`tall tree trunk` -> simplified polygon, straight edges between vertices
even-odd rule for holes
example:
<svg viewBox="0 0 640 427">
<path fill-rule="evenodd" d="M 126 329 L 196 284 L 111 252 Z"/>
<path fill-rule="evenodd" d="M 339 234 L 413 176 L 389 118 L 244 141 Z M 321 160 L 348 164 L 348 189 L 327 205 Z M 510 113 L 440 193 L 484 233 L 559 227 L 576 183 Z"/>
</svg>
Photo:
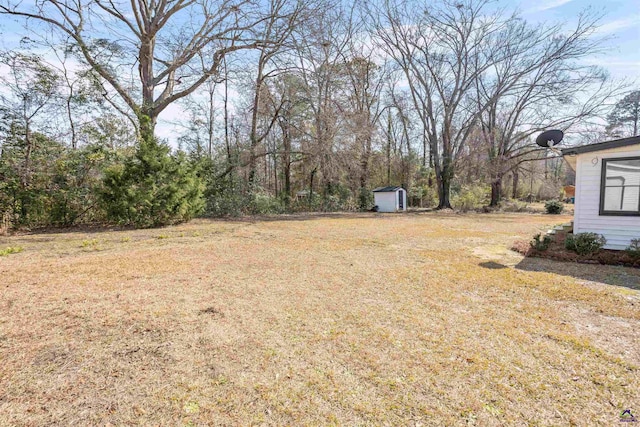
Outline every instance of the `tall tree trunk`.
<svg viewBox="0 0 640 427">
<path fill-rule="evenodd" d="M 30 194 L 29 188 L 31 180 L 31 157 L 34 147 L 31 135 L 30 123 L 28 119 L 25 122 L 25 143 L 26 145 L 24 163 L 21 179 L 20 206 L 21 217 L 19 222 L 26 223 L 29 211 L 30 199 Z"/>
<path fill-rule="evenodd" d="M 455 173 L 453 164 L 451 140 L 451 130 L 448 126 L 444 126 L 442 133 L 442 165 L 440 170 L 436 167 L 436 174 L 439 184 L 439 202 L 438 209 L 451 209 L 450 196 L 451 184 Z M 438 143 L 430 140 L 432 148 Z M 437 163 L 439 159 L 433 159 Z"/>
<path fill-rule="evenodd" d="M 291 200 L 291 166 L 290 159 L 288 158 L 285 160 L 283 160 L 284 174 L 284 194 L 285 192 L 284 198 L 285 206 L 289 207 Z"/>
<path fill-rule="evenodd" d="M 67 115 L 69 122 L 70 126 L 71 136 L 72 149 L 77 149 L 77 133 L 75 124 L 73 118 L 72 111 L 71 100 L 73 96 L 73 91 L 74 90 L 70 89 L 70 93 L 68 97 L 67 95 L 66 102 Z"/>
<path fill-rule="evenodd" d="M 392 134 L 392 130 L 391 113 L 389 110 L 388 114 L 388 118 L 387 141 L 386 154 L 387 172 L 387 180 L 386 182 L 388 186 L 391 180 L 391 156 Z"/>
<path fill-rule="evenodd" d="M 451 181 L 448 177 L 443 174 L 438 178 L 437 176 L 439 203 L 437 209 L 451 209 L 452 207 L 450 201 L 450 195 Z"/>
<path fill-rule="evenodd" d="M 364 189 L 368 188 L 369 182 L 369 163 L 371 152 L 371 138 L 367 136 L 363 144 L 363 150 L 360 161 L 361 170 L 360 175 L 360 188 Z"/>
<path fill-rule="evenodd" d="M 433 182 L 433 175 L 432 170 L 433 172 L 434 166 L 433 151 L 429 149 L 429 170 L 428 183 L 428 187 L 432 188 L 434 183 Z"/>
<path fill-rule="evenodd" d="M 423 149 L 422 164 L 423 168 L 426 168 L 427 164 L 427 156 L 428 142 L 426 132 L 423 132 L 423 139 L 422 143 L 423 145 Z M 431 155 L 429 155 L 430 159 L 430 163 L 431 161 Z"/>
<path fill-rule="evenodd" d="M 142 106 L 137 114 L 140 126 L 141 140 L 147 142 L 153 140 L 154 136 L 155 125 L 157 120 L 157 113 L 154 108 L 154 81 L 153 66 L 154 60 L 155 38 L 144 36 L 140 38 L 139 59 L 139 70 L 140 80 L 142 87 Z M 173 76 L 168 77 L 170 80 Z"/>
<path fill-rule="evenodd" d="M 269 191 L 271 190 L 271 180 L 270 167 L 271 165 L 269 161 L 269 157 L 268 155 L 263 158 L 264 174 L 264 179 L 263 186 L 266 187 L 266 190 Z"/>
<path fill-rule="evenodd" d="M 318 167 L 314 167 L 310 174 L 309 194 L 308 205 L 310 210 L 313 198 L 314 178 Z"/>
<path fill-rule="evenodd" d="M 514 200 L 517 199 L 518 193 L 519 176 L 519 172 L 517 168 L 513 170 L 512 194 L 512 197 Z"/>
<path fill-rule="evenodd" d="M 439 174 L 436 168 L 436 172 L 438 183 L 439 202 L 438 209 L 450 209 L 452 208 L 450 200 L 451 183 L 452 183 L 454 172 L 452 163 L 449 155 L 444 155 L 443 157 L 442 168 Z"/>
<path fill-rule="evenodd" d="M 497 207 L 501 201 L 502 187 L 502 181 L 503 179 L 502 174 L 494 177 L 491 183 L 491 198 L 489 206 L 492 207 Z"/>
<path fill-rule="evenodd" d="M 25 144 L 26 144 L 22 175 L 21 178 L 21 186 L 24 191 L 30 184 L 31 157 L 33 150 L 33 142 L 31 136 L 31 132 L 30 121 L 26 119 L 25 124 Z"/>
<path fill-rule="evenodd" d="M 291 199 L 291 136 L 287 117 L 286 117 L 279 121 L 282 133 L 283 141 L 283 153 L 282 158 L 284 186 L 284 202 L 286 207 L 289 207 Z"/>
<path fill-rule="evenodd" d="M 224 134 L 225 142 L 227 157 L 227 161 L 229 165 L 232 163 L 231 148 L 230 144 L 229 131 L 229 121 L 228 98 L 228 71 L 227 67 L 226 56 L 223 60 L 223 66 L 225 75 L 224 80 L 224 100 L 223 104 L 224 110 Z"/>
<path fill-rule="evenodd" d="M 209 159 L 212 159 L 213 155 L 212 151 L 214 139 L 215 122 L 215 111 L 214 104 L 215 86 L 209 88 L 209 95 L 208 128 L 208 145 L 207 150 Z"/>
<path fill-rule="evenodd" d="M 328 119 L 324 115 L 328 113 L 328 108 L 326 100 L 321 93 L 318 101 L 322 108 L 316 115 L 315 121 L 317 132 L 316 130 L 317 137 L 316 137 L 319 156 L 320 187 L 324 198 L 327 194 L 327 190 L 331 185 L 331 181 L 333 178 L 330 173 L 330 164 L 329 131 L 327 123 Z"/>
<path fill-rule="evenodd" d="M 249 171 L 249 184 L 252 189 L 255 181 L 257 167 L 256 162 L 257 157 L 256 152 L 259 141 L 257 126 L 258 122 L 258 117 L 260 106 L 262 85 L 264 81 L 263 75 L 265 55 L 264 51 L 262 51 L 258 63 L 257 76 L 255 82 L 255 91 L 252 108 L 250 136 L 250 148 Z"/>
<path fill-rule="evenodd" d="M 273 169 L 274 189 L 274 194 L 276 198 L 277 198 L 279 194 L 278 181 L 278 164 L 277 155 L 278 154 L 274 153 L 273 158 Z"/>
</svg>

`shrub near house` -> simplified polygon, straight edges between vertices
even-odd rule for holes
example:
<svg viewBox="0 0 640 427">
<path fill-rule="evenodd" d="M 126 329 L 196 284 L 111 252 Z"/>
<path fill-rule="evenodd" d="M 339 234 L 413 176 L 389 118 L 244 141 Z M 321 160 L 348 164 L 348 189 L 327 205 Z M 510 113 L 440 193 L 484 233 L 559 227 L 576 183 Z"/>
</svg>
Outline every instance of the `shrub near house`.
<svg viewBox="0 0 640 427">
<path fill-rule="evenodd" d="M 604 249 L 606 238 L 596 233 L 583 233 L 573 234 L 560 231 L 553 236 L 536 234 L 530 242 L 520 241 L 514 243 L 511 249 L 529 257 L 545 258 L 560 261 L 570 261 L 582 263 L 591 263 L 640 267 L 640 239 L 632 239 L 632 244 L 624 251 Z"/>
<path fill-rule="evenodd" d="M 636 238 L 631 240 L 631 244 L 625 249 L 626 253 L 634 258 L 640 258 L 640 238 Z"/>
<path fill-rule="evenodd" d="M 574 252 L 580 255 L 591 255 L 599 252 L 606 243 L 606 240 L 603 236 L 596 233 L 579 233 L 574 235 L 572 234 L 567 235 L 565 242 L 565 248 Z"/>
</svg>

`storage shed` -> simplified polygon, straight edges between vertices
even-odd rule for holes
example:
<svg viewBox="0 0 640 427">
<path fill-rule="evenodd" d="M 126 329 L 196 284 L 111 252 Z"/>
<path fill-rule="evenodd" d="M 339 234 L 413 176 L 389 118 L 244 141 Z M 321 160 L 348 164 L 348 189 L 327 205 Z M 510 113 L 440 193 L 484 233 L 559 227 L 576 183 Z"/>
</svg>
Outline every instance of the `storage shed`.
<svg viewBox="0 0 640 427">
<path fill-rule="evenodd" d="M 602 235 L 607 239 L 606 249 L 623 250 L 628 247 L 632 239 L 640 238 L 640 136 L 563 149 L 562 153 L 566 161 L 576 171 L 576 187 L 573 233 L 594 232 Z"/>
<path fill-rule="evenodd" d="M 401 212 L 406 211 L 406 191 L 401 187 L 388 186 L 386 187 L 380 187 L 373 190 L 374 196 L 374 204 L 376 205 L 379 212 Z"/>
</svg>

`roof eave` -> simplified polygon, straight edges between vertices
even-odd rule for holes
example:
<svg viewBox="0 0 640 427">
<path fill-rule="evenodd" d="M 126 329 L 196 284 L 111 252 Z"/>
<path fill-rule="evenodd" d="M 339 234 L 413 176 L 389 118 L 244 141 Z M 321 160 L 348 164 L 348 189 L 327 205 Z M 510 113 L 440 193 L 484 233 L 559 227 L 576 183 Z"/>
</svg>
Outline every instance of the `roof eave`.
<svg viewBox="0 0 640 427">
<path fill-rule="evenodd" d="M 386 187 L 380 187 L 373 190 L 371 191 L 375 193 L 384 192 L 396 192 L 402 189 L 402 187 L 396 186 L 397 187 L 388 186 Z"/>
<path fill-rule="evenodd" d="M 573 154 L 566 154 L 566 156 L 563 152 L 563 157 L 564 159 L 574 172 L 575 170 L 576 172 L 577 159 L 577 155 Z"/>
<path fill-rule="evenodd" d="M 624 147 L 636 145 L 640 145 L 640 136 L 632 137 L 603 142 L 575 147 L 571 147 L 560 150 L 563 156 L 580 154 L 585 153 L 601 151 Z"/>
</svg>

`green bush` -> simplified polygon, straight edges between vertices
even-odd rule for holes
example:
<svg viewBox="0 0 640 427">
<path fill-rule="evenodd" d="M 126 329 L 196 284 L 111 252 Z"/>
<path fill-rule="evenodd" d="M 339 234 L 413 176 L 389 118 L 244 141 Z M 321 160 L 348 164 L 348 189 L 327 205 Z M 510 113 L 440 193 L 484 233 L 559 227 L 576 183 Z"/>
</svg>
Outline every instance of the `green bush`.
<svg viewBox="0 0 640 427">
<path fill-rule="evenodd" d="M 204 187 L 201 177 L 197 176 L 197 171 L 181 152 L 173 156 L 168 146 L 153 139 L 148 141 L 141 141 L 134 156 L 129 158 L 122 164 L 114 165 L 106 170 L 100 198 L 109 220 L 117 223 L 145 227 L 160 226 L 186 221 L 201 213 L 204 207 L 203 191 Z"/>
<path fill-rule="evenodd" d="M 303 197 L 292 199 L 289 208 L 290 212 L 307 212 L 320 211 L 322 206 L 322 201 L 320 195 L 315 192 L 311 194 L 307 194 Z"/>
<path fill-rule="evenodd" d="M 250 212 L 253 200 L 248 184 L 240 177 L 233 173 L 221 175 L 221 171 L 226 167 L 226 164 L 220 165 L 208 159 L 200 160 L 200 173 L 205 183 L 205 190 L 204 195 L 206 204 L 204 215 L 208 217 L 224 217 L 229 216 L 234 217 L 241 216 Z"/>
<path fill-rule="evenodd" d="M 87 223 L 105 221 L 104 211 L 98 208 L 100 187 L 102 183 L 102 171 L 117 162 L 120 154 L 98 146 L 86 146 L 79 149 L 67 149 L 64 154 L 56 161 L 54 170 L 51 176 L 51 189 L 49 203 L 49 223 L 58 226 L 69 226 L 79 223 Z"/>
<path fill-rule="evenodd" d="M 371 209 L 374 205 L 374 197 L 373 192 L 369 189 L 361 187 L 358 192 L 358 208 L 363 211 L 367 211 Z"/>
<path fill-rule="evenodd" d="M 339 183 L 327 183 L 321 196 L 322 198 L 322 203 L 321 210 L 326 212 L 343 211 L 353 211 L 358 209 L 357 202 L 353 196 L 354 196 L 349 188 L 343 184 L 338 182 Z"/>
<path fill-rule="evenodd" d="M 552 241 L 551 237 L 547 235 L 542 236 L 539 232 L 532 238 L 534 239 L 530 241 L 530 246 L 536 250 L 541 251 L 546 251 L 549 247 Z"/>
<path fill-rule="evenodd" d="M 468 186 L 464 186 L 456 193 L 452 196 L 451 201 L 454 208 L 464 212 L 479 209 L 487 203 L 490 192 L 488 187 L 483 185 L 472 185 Z"/>
<path fill-rule="evenodd" d="M 595 233 L 580 233 L 576 234 L 568 234 L 565 241 L 565 249 L 575 252 L 579 255 L 589 255 L 597 253 L 606 243 L 606 239 L 602 235 Z"/>
<path fill-rule="evenodd" d="M 280 214 L 286 212 L 285 197 L 274 197 L 258 185 L 251 186 L 234 172 L 220 176 L 221 167 L 208 159 L 201 161 L 202 176 L 206 183 L 205 196 L 206 203 L 205 216 L 216 217 L 251 215 L 259 215 Z"/>
<path fill-rule="evenodd" d="M 561 214 L 564 209 L 564 204 L 561 202 L 557 200 L 552 200 L 545 203 L 545 209 L 547 214 Z"/>
<path fill-rule="evenodd" d="M 434 187 L 426 187 L 425 189 L 423 198 L 422 203 L 423 207 L 436 207 L 438 204 L 438 192 L 436 188 Z"/>
<path fill-rule="evenodd" d="M 625 252 L 634 258 L 640 258 L 640 238 L 635 238 L 637 239 L 632 239 L 629 246 L 625 249 Z"/>
<path fill-rule="evenodd" d="M 284 213 L 285 209 L 282 199 L 277 198 L 267 193 L 263 192 L 258 192 L 253 195 L 253 199 L 251 208 L 252 214 L 261 215 L 275 214 L 279 214 Z"/>
<path fill-rule="evenodd" d="M 408 194 L 409 199 L 414 200 L 416 204 L 420 207 L 425 208 L 434 207 L 438 205 L 438 193 L 436 188 L 424 184 L 420 186 L 414 186 L 409 189 Z"/>
<path fill-rule="evenodd" d="M 0 212 L 4 212 L 11 228 L 35 228 L 49 226 L 68 226 L 82 222 L 90 222 L 103 219 L 101 211 L 95 208 L 97 188 L 101 185 L 101 172 L 111 160 L 107 150 L 89 145 L 82 148 L 72 149 L 57 141 L 36 133 L 35 134 L 28 168 L 24 162 L 28 152 L 24 140 L 5 136 L 5 141 L 0 151 Z"/>
</svg>

